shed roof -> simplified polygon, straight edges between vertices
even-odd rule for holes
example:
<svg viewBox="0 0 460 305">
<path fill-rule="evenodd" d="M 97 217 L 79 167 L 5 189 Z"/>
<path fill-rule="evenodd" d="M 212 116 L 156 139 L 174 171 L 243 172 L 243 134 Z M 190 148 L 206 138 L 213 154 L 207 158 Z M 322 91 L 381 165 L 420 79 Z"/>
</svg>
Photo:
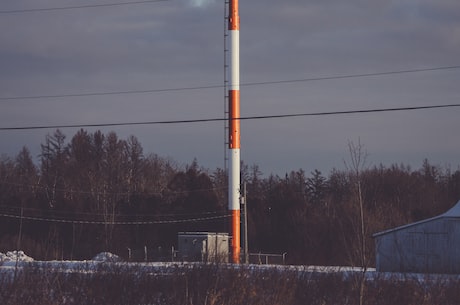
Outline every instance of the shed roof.
<svg viewBox="0 0 460 305">
<path fill-rule="evenodd" d="M 403 229 L 423 223 L 431 221 L 442 218 L 460 218 L 460 199 L 453 207 L 446 212 L 440 215 L 413 223 L 401 226 L 383 231 L 373 234 L 373 237 L 377 237 L 396 231 Z"/>
<path fill-rule="evenodd" d="M 210 236 L 208 235 L 217 236 L 228 236 L 228 233 L 212 232 L 178 232 L 178 236 Z"/>
<path fill-rule="evenodd" d="M 443 217 L 460 217 L 460 201 L 458 201 L 453 207 L 443 214 L 439 216 Z"/>
</svg>

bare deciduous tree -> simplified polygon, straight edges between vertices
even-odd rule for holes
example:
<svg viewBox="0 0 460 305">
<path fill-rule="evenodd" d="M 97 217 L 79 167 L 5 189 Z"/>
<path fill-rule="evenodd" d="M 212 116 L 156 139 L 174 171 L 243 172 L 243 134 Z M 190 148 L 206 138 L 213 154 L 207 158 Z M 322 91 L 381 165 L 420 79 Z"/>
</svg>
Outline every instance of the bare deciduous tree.
<svg viewBox="0 0 460 305">
<path fill-rule="evenodd" d="M 359 208 L 359 227 L 357 239 L 358 239 L 358 249 L 360 264 L 361 269 L 362 267 L 362 275 L 359 279 L 359 284 L 360 288 L 359 291 L 359 304 L 362 305 L 364 301 L 365 281 L 365 277 L 369 262 L 366 253 L 366 243 L 367 231 L 365 221 L 362 182 L 362 172 L 366 169 L 367 153 L 364 149 L 364 147 L 358 138 L 358 144 L 351 141 L 348 142 L 348 146 L 350 157 L 350 163 L 345 162 L 346 169 L 351 172 L 355 187 L 355 194 L 354 198 Z"/>
</svg>

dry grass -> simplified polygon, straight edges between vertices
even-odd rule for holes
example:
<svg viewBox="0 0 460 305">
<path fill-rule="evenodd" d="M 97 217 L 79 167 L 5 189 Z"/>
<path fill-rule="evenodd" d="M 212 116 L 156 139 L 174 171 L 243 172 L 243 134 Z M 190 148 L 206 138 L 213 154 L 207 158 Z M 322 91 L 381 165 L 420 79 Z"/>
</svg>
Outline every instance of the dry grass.
<svg viewBox="0 0 460 305">
<path fill-rule="evenodd" d="M 95 270 L 84 268 L 71 272 L 49 267 L 32 264 L 19 270 L 15 276 L 1 275 L 0 304 L 24 305 L 28 304 L 39 305 L 93 304 L 104 305 L 229 305 L 333 305 L 359 304 L 359 288 L 354 283 L 353 275 L 345 276 L 341 273 L 321 273 L 240 267 L 236 268 L 228 265 L 180 265 L 161 270 L 133 264 L 102 264 Z M 364 303 L 375 305 L 383 304 L 400 305 L 412 304 L 441 305 L 457 304 L 460 297 L 460 280 L 442 279 L 420 281 L 412 279 L 382 278 L 367 282 Z"/>
</svg>

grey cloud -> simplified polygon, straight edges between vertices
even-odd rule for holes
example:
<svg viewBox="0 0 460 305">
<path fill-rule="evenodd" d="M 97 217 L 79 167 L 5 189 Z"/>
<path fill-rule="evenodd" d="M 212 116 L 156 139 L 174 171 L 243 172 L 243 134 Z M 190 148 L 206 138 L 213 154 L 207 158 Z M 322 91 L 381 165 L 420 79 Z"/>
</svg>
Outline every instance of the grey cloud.
<svg viewBox="0 0 460 305">
<path fill-rule="evenodd" d="M 181 0 L 142 5 L 31 14 L 0 15 L 0 27 L 9 31 L 0 31 L 0 96 L 58 94 L 219 85 L 223 83 L 223 2 Z M 460 48 L 460 3 L 454 0 L 370 1 L 286 1 L 241 1 L 241 81 L 248 82 L 294 79 L 453 65 L 457 65 Z M 460 149 L 451 143 L 459 142 L 454 130 L 456 109 L 446 111 L 358 116 L 303 118 L 292 120 L 265 120 L 243 122 L 242 157 L 248 163 L 258 163 L 265 173 L 286 171 L 304 166 L 326 170 L 340 165 L 347 152 L 347 140 L 360 137 L 376 161 L 397 162 L 409 160 L 417 165 L 421 156 L 444 162 L 453 162 Z M 459 71 L 453 70 L 385 77 L 242 87 L 242 115 L 255 115 L 356 109 L 456 102 L 460 94 L 458 90 Z M 184 91 L 147 94 L 0 102 L 0 118 L 2 126 L 38 124 L 87 123 L 220 117 L 224 115 L 223 88 L 208 90 Z M 195 157 L 206 166 L 214 167 L 222 164 L 224 136 L 223 124 L 199 124 L 187 126 L 154 126 L 114 128 L 122 136 L 136 134 L 147 152 L 156 152 L 188 162 Z M 0 132 L 0 153 L 10 153 L 26 144 L 37 150 L 47 131 L 29 131 L 24 134 Z M 36 1 L 6 1 L 2 5 L 5 9 L 37 7 Z M 58 1 L 46 1 L 41 4 L 50 6 L 65 5 Z M 65 133 L 72 136 L 71 129 Z"/>
</svg>

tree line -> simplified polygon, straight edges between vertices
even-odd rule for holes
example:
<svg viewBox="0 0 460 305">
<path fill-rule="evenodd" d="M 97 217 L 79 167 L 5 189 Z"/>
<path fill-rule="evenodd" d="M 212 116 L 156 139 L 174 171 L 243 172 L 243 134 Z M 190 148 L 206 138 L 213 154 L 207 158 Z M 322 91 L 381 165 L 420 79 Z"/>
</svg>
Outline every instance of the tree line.
<svg viewBox="0 0 460 305">
<path fill-rule="evenodd" d="M 115 132 L 104 133 L 97 131 L 93 133 L 80 129 L 69 141 L 59 129 L 45 138 L 37 163 L 26 146 L 14 157 L 2 156 L 0 160 L 0 252 L 16 249 L 20 249 L 36 259 L 88 259 L 101 251 L 110 251 L 126 258 L 128 250 L 148 247 L 159 251 L 177 246 L 177 232 L 186 231 L 228 232 L 227 189 L 227 172 L 220 168 L 211 170 L 199 166 L 197 160 L 183 166 L 172 159 L 145 153 L 136 136 L 120 139 Z M 418 170 L 402 164 L 366 167 L 350 162 L 351 166 L 343 170 L 334 169 L 326 175 L 318 170 L 308 173 L 301 169 L 289 172 L 282 176 L 271 174 L 265 176 L 258 165 L 242 164 L 242 179 L 247 185 L 248 227 L 249 252 L 287 253 L 287 262 L 297 264 L 346 265 L 373 264 L 375 256 L 372 234 L 382 230 L 441 214 L 460 199 L 460 168 L 440 167 L 425 160 Z M 351 157 L 361 157 L 361 151 L 350 149 Z"/>
</svg>

